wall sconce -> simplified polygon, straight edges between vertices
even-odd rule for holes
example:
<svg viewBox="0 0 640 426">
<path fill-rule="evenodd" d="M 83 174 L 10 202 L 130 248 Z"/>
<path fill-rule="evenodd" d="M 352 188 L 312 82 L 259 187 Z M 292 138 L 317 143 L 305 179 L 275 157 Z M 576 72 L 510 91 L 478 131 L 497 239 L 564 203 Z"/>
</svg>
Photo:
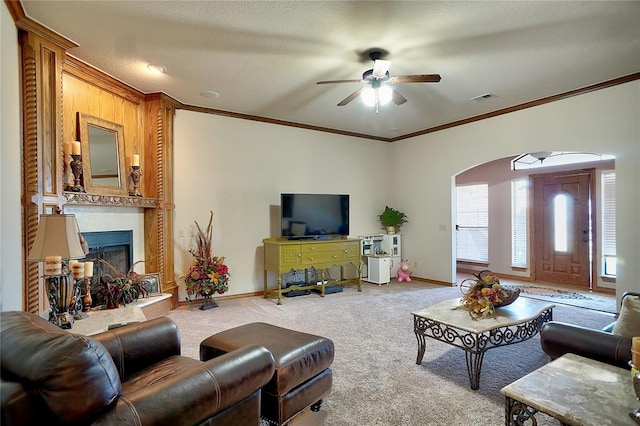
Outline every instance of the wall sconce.
<svg viewBox="0 0 640 426">
<path fill-rule="evenodd" d="M 34 243 L 27 257 L 27 261 L 38 262 L 45 262 L 44 280 L 50 306 L 49 321 L 63 328 L 71 328 L 74 319 L 68 313 L 75 291 L 75 283 L 69 279 L 69 270 L 61 265 L 64 260 L 84 258 L 88 250 L 83 247 L 82 238 L 74 215 L 58 214 L 45 214 L 40 216 L 40 220 Z"/>
</svg>

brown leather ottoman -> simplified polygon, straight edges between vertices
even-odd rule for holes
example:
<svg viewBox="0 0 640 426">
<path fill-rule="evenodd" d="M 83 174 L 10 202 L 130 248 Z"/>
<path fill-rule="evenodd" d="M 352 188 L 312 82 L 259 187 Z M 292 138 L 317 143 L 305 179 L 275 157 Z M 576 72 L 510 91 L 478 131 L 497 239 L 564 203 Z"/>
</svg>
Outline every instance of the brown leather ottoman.
<svg viewBox="0 0 640 426">
<path fill-rule="evenodd" d="M 200 344 L 200 359 L 204 361 L 214 358 L 250 343 L 265 346 L 272 354 L 275 361 L 275 372 L 269 383 L 262 388 L 261 416 L 279 425 L 283 425 L 304 409 L 310 406 L 313 411 L 319 410 L 322 397 L 330 391 L 332 384 L 332 372 L 330 368 L 334 357 L 334 345 L 331 340 L 318 336 L 291 330 L 264 323 L 252 323 L 230 329 L 207 338 Z"/>
</svg>

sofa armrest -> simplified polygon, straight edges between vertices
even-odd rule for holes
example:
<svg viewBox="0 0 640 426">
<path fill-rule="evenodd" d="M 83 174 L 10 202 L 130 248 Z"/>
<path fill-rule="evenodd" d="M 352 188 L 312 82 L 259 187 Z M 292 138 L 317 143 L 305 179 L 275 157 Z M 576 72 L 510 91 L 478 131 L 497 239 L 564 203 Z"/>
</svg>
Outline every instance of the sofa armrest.
<svg viewBox="0 0 640 426">
<path fill-rule="evenodd" d="M 0 389 L 1 411 L 0 421 L 2 426 L 23 426 L 38 424 L 47 420 L 41 413 L 47 413 L 50 421 L 50 415 L 47 407 L 36 397 L 25 388 L 21 383 L 8 381 L 0 379 Z"/>
<path fill-rule="evenodd" d="M 567 353 L 571 353 L 624 368 L 629 369 L 628 363 L 631 358 L 631 339 L 616 335 L 607 332 L 559 322 L 552 321 L 545 324 L 541 329 L 540 338 L 543 351 L 553 359 L 557 358 Z"/>
<path fill-rule="evenodd" d="M 122 380 L 147 367 L 171 356 L 180 355 L 180 338 L 177 326 L 168 316 L 137 323 L 130 324 L 111 330 L 90 336 L 105 346 L 113 359 Z"/>
<path fill-rule="evenodd" d="M 115 404 L 93 423 L 93 425 L 130 425 L 134 424 L 155 425 L 189 426 L 200 423 L 253 394 L 267 383 L 274 373 L 275 363 L 272 355 L 264 346 L 248 345 L 189 369 L 180 371 L 165 380 L 156 382 L 144 388 L 119 398 Z"/>
</svg>

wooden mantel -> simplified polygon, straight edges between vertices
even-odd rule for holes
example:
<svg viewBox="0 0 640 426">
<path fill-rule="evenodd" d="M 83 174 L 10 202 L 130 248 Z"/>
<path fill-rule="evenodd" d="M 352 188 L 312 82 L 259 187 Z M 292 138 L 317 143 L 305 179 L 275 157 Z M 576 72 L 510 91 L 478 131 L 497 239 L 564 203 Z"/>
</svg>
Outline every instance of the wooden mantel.
<svg viewBox="0 0 640 426">
<path fill-rule="evenodd" d="M 73 192 L 63 192 L 63 197 L 67 200 L 65 204 L 84 205 L 106 206 L 117 207 L 128 207 L 151 208 L 157 208 L 157 201 L 155 198 L 137 197 L 130 197 L 107 195 L 93 194 Z"/>
</svg>

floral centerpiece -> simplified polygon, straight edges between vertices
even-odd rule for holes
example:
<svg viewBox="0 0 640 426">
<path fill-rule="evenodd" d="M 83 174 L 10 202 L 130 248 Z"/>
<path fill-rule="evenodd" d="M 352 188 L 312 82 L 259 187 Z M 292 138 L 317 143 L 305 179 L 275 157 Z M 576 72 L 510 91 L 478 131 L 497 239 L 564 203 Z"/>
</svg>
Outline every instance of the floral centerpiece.
<svg viewBox="0 0 640 426">
<path fill-rule="evenodd" d="M 483 271 L 477 274 L 473 274 L 475 278 L 466 279 L 460 285 L 461 290 L 466 289 L 461 300 L 461 308 L 467 310 L 473 319 L 479 319 L 495 316 L 495 308 L 505 306 L 516 300 L 520 292 L 520 288 L 508 288 L 501 285 L 497 276 L 490 274 L 490 271 Z"/>
<path fill-rule="evenodd" d="M 98 303 L 100 303 L 108 309 L 116 308 L 121 304 L 125 305 L 133 302 L 142 297 L 149 297 L 149 292 L 143 279 L 143 275 L 134 272 L 135 265 L 145 261 L 139 261 L 133 264 L 127 273 L 121 273 L 114 268 L 110 263 L 103 259 L 99 259 L 114 275 L 105 274 L 100 277 L 98 285 L 99 285 L 97 293 Z"/>
<path fill-rule="evenodd" d="M 188 250 L 194 258 L 187 272 L 183 278 L 186 284 L 187 300 L 190 304 L 193 298 L 199 296 L 204 298 L 205 302 L 201 309 L 206 309 L 217 306 L 211 297 L 216 293 L 222 294 L 228 291 L 229 287 L 228 283 L 230 275 L 228 267 L 224 262 L 225 258 L 212 255 L 212 236 L 213 212 L 211 212 L 209 222 L 206 229 L 202 229 L 199 224 L 195 221 L 196 231 L 194 235 L 195 249 Z"/>
</svg>

